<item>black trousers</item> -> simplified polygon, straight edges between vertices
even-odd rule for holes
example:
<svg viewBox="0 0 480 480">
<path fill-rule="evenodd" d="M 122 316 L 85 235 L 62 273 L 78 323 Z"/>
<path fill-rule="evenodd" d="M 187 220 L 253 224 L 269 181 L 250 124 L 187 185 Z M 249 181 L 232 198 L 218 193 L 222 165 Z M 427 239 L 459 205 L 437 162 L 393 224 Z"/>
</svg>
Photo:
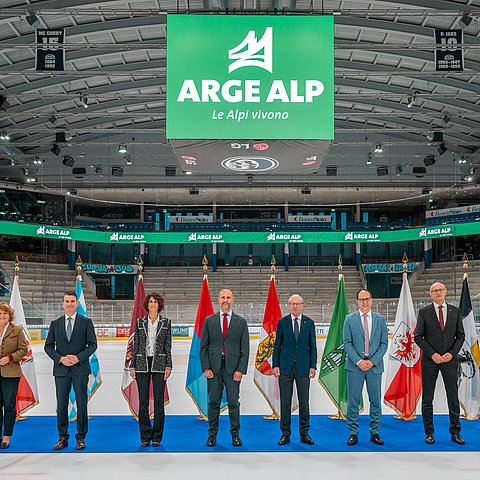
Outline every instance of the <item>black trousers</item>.
<svg viewBox="0 0 480 480">
<path fill-rule="evenodd" d="M 439 372 L 441 372 L 445 386 L 450 422 L 449 430 L 451 435 L 458 434 L 461 429 L 459 418 L 460 410 L 458 395 L 457 372 L 457 364 L 443 363 L 445 364 L 436 364 L 432 367 L 422 367 L 422 385 L 423 389 L 422 398 L 422 413 L 425 435 L 434 434 L 433 413 L 433 401 L 436 382 Z"/>
<path fill-rule="evenodd" d="M 0 374 L 0 437 L 6 436 L 10 436 L 13 434 L 13 430 L 16 417 L 16 398 L 20 377 L 2 377 Z"/>
<path fill-rule="evenodd" d="M 88 429 L 87 400 L 87 395 L 88 375 L 72 375 L 70 371 L 66 376 L 55 376 L 55 381 L 57 401 L 57 425 L 59 437 L 69 439 L 68 428 L 68 410 L 69 396 L 72 384 L 75 394 L 77 409 L 77 434 L 75 435 L 77 439 L 84 439 L 87 433 Z"/>
<path fill-rule="evenodd" d="M 289 374 L 285 375 L 280 375 L 279 379 L 280 399 L 280 427 L 283 435 L 291 436 L 291 409 L 294 381 L 296 385 L 299 403 L 299 431 L 301 436 L 308 435 L 310 424 L 309 401 L 309 397 L 310 377 L 299 376 L 294 366 Z"/>
<path fill-rule="evenodd" d="M 209 435 L 217 435 L 219 424 L 220 408 L 224 386 L 226 390 L 230 424 L 230 432 L 232 436 L 239 434 L 240 426 L 240 409 L 239 394 L 241 381 L 233 381 L 233 374 L 227 374 L 225 366 L 225 361 L 222 359 L 220 371 L 214 373 L 214 377 L 207 380 L 209 399 L 208 407 Z"/>
<path fill-rule="evenodd" d="M 166 382 L 164 378 L 164 372 L 160 373 L 151 372 L 151 369 L 153 357 L 147 357 L 148 367 L 149 373 L 136 372 L 136 379 L 139 397 L 139 425 L 141 442 L 147 442 L 151 440 L 155 442 L 162 442 L 165 418 L 164 403 L 164 392 Z M 150 382 L 153 386 L 154 410 L 153 426 L 152 426 L 149 413 L 150 393 Z"/>
</svg>

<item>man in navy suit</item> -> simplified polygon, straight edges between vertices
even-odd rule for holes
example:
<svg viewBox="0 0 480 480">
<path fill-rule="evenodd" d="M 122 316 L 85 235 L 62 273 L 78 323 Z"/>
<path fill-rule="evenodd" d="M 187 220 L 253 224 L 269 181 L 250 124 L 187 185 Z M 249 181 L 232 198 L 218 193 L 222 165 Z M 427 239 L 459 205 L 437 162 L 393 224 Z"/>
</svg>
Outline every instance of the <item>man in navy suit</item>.
<svg viewBox="0 0 480 480">
<path fill-rule="evenodd" d="M 314 378 L 316 371 L 317 353 L 315 327 L 313 320 L 302 314 L 304 303 L 302 297 L 296 294 L 291 296 L 288 301 L 288 307 L 291 313 L 278 321 L 273 355 L 272 359 L 274 376 L 279 378 L 280 400 L 280 426 L 282 434 L 278 444 L 284 445 L 290 442 L 291 428 L 291 407 L 294 381 L 297 389 L 299 404 L 299 420 L 300 442 L 313 446 L 314 441 L 309 434 L 310 421 L 309 402 L 309 395 L 310 379 Z"/>
<path fill-rule="evenodd" d="M 243 377 L 247 372 L 249 353 L 249 335 L 247 323 L 245 319 L 232 311 L 234 296 L 230 289 L 222 289 L 219 294 L 218 302 L 220 306 L 220 311 L 206 318 L 204 324 L 200 346 L 200 360 L 202 369 L 207 380 L 209 397 L 208 410 L 209 429 L 206 447 L 214 447 L 219 426 L 220 406 L 224 387 L 226 391 L 230 423 L 230 430 L 233 446 L 238 447 L 243 445 L 239 435 L 240 425 L 240 405 L 239 401 L 240 383 Z"/>
<path fill-rule="evenodd" d="M 370 406 L 370 441 L 377 445 L 383 445 L 384 443 L 379 434 L 381 418 L 381 382 L 384 369 L 383 358 L 387 350 L 388 342 L 388 334 L 385 318 L 371 310 L 373 300 L 371 292 L 365 288 L 357 292 L 356 300 L 359 310 L 346 316 L 344 326 L 343 335 L 344 347 L 347 354 L 346 366 L 347 374 L 348 403 L 347 408 L 347 422 L 350 434 L 347 443 L 350 447 L 358 443 L 359 420 L 359 406 L 364 383 L 366 383 Z"/>
<path fill-rule="evenodd" d="M 85 438 L 88 428 L 87 403 L 87 391 L 88 377 L 91 372 L 89 358 L 97 348 L 97 341 L 93 324 L 90 319 L 77 313 L 78 300 L 75 292 L 65 292 L 62 305 L 65 314 L 51 322 L 47 336 L 44 349 L 48 356 L 54 361 L 53 372 L 55 380 L 57 403 L 57 423 L 59 439 L 53 448 L 59 450 L 68 446 L 68 406 L 70 390 L 73 384 L 77 406 L 77 419 L 76 450 L 83 450 L 85 446 Z"/>
<path fill-rule="evenodd" d="M 423 352 L 422 359 L 422 413 L 425 435 L 425 443 L 434 444 L 433 403 L 434 394 L 438 373 L 441 372 L 445 387 L 449 412 L 450 422 L 449 428 L 452 441 L 460 445 L 465 444 L 464 440 L 460 435 L 460 424 L 459 419 L 460 411 L 458 395 L 457 373 L 458 363 L 458 354 L 463 344 L 465 337 L 462 317 L 460 309 L 445 302 L 447 291 L 444 284 L 436 282 L 431 285 L 429 293 L 433 303 L 419 310 L 414 340 Z"/>
</svg>

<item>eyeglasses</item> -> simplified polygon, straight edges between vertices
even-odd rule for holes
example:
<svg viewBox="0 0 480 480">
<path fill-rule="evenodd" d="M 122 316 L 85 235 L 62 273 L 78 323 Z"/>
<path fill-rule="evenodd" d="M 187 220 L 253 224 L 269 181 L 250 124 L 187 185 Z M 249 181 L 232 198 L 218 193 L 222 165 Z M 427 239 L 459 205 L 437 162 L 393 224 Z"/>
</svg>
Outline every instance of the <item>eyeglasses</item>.
<svg viewBox="0 0 480 480">
<path fill-rule="evenodd" d="M 358 298 L 357 300 L 360 302 L 367 302 L 371 300 L 372 298 L 373 297 L 370 297 L 366 298 Z"/>
<path fill-rule="evenodd" d="M 288 303 L 288 305 L 290 305 L 294 307 L 297 307 L 303 305 L 303 303 Z"/>
<path fill-rule="evenodd" d="M 443 291 L 447 289 L 444 288 L 440 288 L 438 289 L 430 290 L 430 293 L 435 293 L 435 294 L 443 292 Z"/>
</svg>

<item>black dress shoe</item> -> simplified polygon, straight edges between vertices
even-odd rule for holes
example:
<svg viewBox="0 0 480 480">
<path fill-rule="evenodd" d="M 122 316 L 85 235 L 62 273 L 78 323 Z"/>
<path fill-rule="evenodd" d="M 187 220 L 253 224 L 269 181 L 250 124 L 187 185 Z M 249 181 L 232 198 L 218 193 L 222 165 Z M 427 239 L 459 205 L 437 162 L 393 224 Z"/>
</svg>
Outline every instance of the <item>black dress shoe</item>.
<svg viewBox="0 0 480 480">
<path fill-rule="evenodd" d="M 236 447 L 242 446 L 242 441 L 238 435 L 233 435 L 232 438 L 232 445 Z"/>
<path fill-rule="evenodd" d="M 382 439 L 379 434 L 372 434 L 370 438 L 370 441 L 375 444 L 378 445 L 384 445 L 384 441 Z"/>
<path fill-rule="evenodd" d="M 60 438 L 53 448 L 55 450 L 60 450 L 68 446 L 68 439 L 62 438 Z"/>
<path fill-rule="evenodd" d="M 5 449 L 9 448 L 10 445 L 10 441 L 6 442 L 7 441 L 2 441 L 0 445 L 0 449 Z"/>
<path fill-rule="evenodd" d="M 309 445 L 314 445 L 314 440 L 310 437 L 311 436 L 307 434 L 305 435 L 300 436 L 300 442 Z"/>
<path fill-rule="evenodd" d="M 289 443 L 290 443 L 290 437 L 286 435 L 282 435 L 279 441 L 278 440 L 278 445 L 281 446 L 285 445 Z"/>
<path fill-rule="evenodd" d="M 145 448 L 149 446 L 150 442 L 149 439 L 148 441 L 143 441 L 141 442 L 141 446 Z"/>
<path fill-rule="evenodd" d="M 456 443 L 460 445 L 464 445 L 465 443 L 464 439 L 459 435 L 461 434 L 454 434 L 451 436 L 451 440 Z"/>
<path fill-rule="evenodd" d="M 152 446 L 155 447 L 159 447 L 161 443 L 160 441 L 152 441 Z"/>
<path fill-rule="evenodd" d="M 83 438 L 78 438 L 77 441 L 75 449 L 78 450 L 82 450 L 86 448 L 86 446 L 85 442 Z"/>
<path fill-rule="evenodd" d="M 347 445 L 350 446 L 356 445 L 358 442 L 358 436 L 355 434 L 351 434 L 348 439 L 347 441 Z"/>
<path fill-rule="evenodd" d="M 216 444 L 216 436 L 214 435 L 209 435 L 206 442 L 206 446 L 209 447 L 214 447 Z"/>
<path fill-rule="evenodd" d="M 427 434 L 425 437 L 425 443 L 431 445 L 435 443 L 435 440 L 433 434 Z"/>
</svg>

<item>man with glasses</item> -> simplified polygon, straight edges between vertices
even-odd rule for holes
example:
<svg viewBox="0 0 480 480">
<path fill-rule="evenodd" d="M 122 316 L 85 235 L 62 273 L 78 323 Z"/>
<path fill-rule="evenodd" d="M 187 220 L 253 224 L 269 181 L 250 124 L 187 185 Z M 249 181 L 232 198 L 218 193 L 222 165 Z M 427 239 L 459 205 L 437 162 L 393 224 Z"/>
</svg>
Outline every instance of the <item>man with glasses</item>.
<svg viewBox="0 0 480 480">
<path fill-rule="evenodd" d="M 414 339 L 423 352 L 422 359 L 422 412 L 425 434 L 425 444 L 435 444 L 433 417 L 433 399 L 438 373 L 441 372 L 445 387 L 449 412 L 450 422 L 449 429 L 452 441 L 460 445 L 465 443 L 460 434 L 461 429 L 459 419 L 460 411 L 458 395 L 457 374 L 458 361 L 457 356 L 463 344 L 465 336 L 460 309 L 445 302 L 447 291 L 444 284 L 436 282 L 431 285 L 429 293 L 433 303 L 419 310 L 416 331 Z"/>
<path fill-rule="evenodd" d="M 313 445 L 314 441 L 309 434 L 310 421 L 309 402 L 309 395 L 310 379 L 314 378 L 316 373 L 317 352 L 315 328 L 313 320 L 301 313 L 304 307 L 303 299 L 300 295 L 296 294 L 290 297 L 288 301 L 289 314 L 278 321 L 274 350 L 272 360 L 274 377 L 279 378 L 280 400 L 280 426 L 282 434 L 277 444 L 281 446 L 290 442 L 291 430 L 291 409 L 294 381 L 297 389 L 299 404 L 299 423 L 300 441 L 308 445 Z"/>
<path fill-rule="evenodd" d="M 387 350 L 388 342 L 388 334 L 385 317 L 371 310 L 373 300 L 371 292 L 365 288 L 357 291 L 356 300 L 359 310 L 346 316 L 343 333 L 344 347 L 347 354 L 346 366 L 347 374 L 348 403 L 347 408 L 347 423 L 350 434 L 346 444 L 352 446 L 358 443 L 359 419 L 359 406 L 364 383 L 366 383 L 370 406 L 370 441 L 377 445 L 384 445 L 383 441 L 379 434 L 381 419 L 381 383 L 384 370 L 383 358 Z"/>
</svg>

